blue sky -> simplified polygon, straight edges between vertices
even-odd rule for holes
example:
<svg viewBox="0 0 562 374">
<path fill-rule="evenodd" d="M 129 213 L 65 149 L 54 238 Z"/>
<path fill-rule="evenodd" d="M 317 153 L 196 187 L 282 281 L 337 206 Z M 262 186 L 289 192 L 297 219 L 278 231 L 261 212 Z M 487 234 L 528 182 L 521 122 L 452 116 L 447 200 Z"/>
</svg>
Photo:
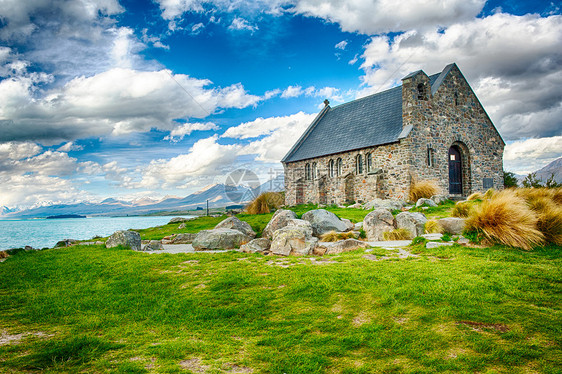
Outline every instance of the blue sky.
<svg viewBox="0 0 562 374">
<path fill-rule="evenodd" d="M 394 86 L 410 71 L 421 69 L 432 75 L 451 62 L 457 62 L 507 143 L 504 159 L 505 169 L 526 175 L 562 155 L 562 21 L 559 5 L 550 1 L 416 0 L 405 1 L 375 0 L 156 0 L 152 1 L 112 0 L 6 0 L 0 12 L 0 206 L 25 207 L 40 204 L 97 201 L 110 197 L 130 200 L 190 194 L 209 184 L 223 182 L 226 174 L 239 167 L 252 168 L 265 182 L 270 170 L 281 170 L 280 160 L 318 112 L 326 98 L 334 105 Z"/>
</svg>

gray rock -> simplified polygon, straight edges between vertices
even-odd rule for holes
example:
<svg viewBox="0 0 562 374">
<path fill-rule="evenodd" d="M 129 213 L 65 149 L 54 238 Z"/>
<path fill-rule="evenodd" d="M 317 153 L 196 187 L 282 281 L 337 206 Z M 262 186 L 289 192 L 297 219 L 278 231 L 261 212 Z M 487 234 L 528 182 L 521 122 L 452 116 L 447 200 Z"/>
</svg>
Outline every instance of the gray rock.
<svg viewBox="0 0 562 374">
<path fill-rule="evenodd" d="M 403 228 L 409 231 L 415 237 L 420 236 L 424 234 L 424 226 L 427 221 L 427 219 L 423 213 L 401 212 L 396 217 L 396 225 L 398 229 Z"/>
<path fill-rule="evenodd" d="M 157 240 L 150 240 L 149 243 L 146 244 L 143 249 L 145 251 L 151 251 L 162 250 L 164 249 L 162 244 L 161 241 Z"/>
<path fill-rule="evenodd" d="M 371 241 L 375 241 L 384 240 L 383 233 L 391 231 L 395 229 L 394 222 L 394 218 L 392 214 L 389 210 L 385 209 L 376 209 L 365 216 L 363 223 L 363 229 L 367 235 L 367 239 Z"/>
<path fill-rule="evenodd" d="M 470 242 L 470 240 L 462 236 L 457 240 L 458 245 L 459 244 L 464 245 L 468 245 Z"/>
<path fill-rule="evenodd" d="M 444 231 L 453 234 L 461 234 L 465 227 L 465 220 L 464 218 L 452 217 L 446 217 L 448 218 L 443 218 L 438 221 L 441 226 L 443 227 Z"/>
<path fill-rule="evenodd" d="M 221 222 L 215 226 L 215 229 L 221 229 L 221 228 L 238 230 L 250 238 L 255 238 L 256 234 L 251 227 L 247 222 L 242 221 L 236 217 L 229 217 Z"/>
<path fill-rule="evenodd" d="M 196 236 L 196 234 L 192 233 L 180 233 L 176 235 L 171 239 L 170 244 L 188 244 L 192 243 Z"/>
<path fill-rule="evenodd" d="M 368 243 L 355 239 L 347 239 L 334 242 L 319 242 L 317 247 L 314 250 L 314 254 L 320 255 L 327 254 L 334 254 L 351 251 L 361 248 L 367 248 L 370 246 Z"/>
<path fill-rule="evenodd" d="M 420 207 L 425 205 L 431 207 L 435 207 L 438 205 L 433 200 L 424 198 L 420 198 L 416 203 L 416 207 Z"/>
<path fill-rule="evenodd" d="M 427 242 L 426 244 L 426 248 L 431 249 L 431 248 L 435 248 L 443 246 L 451 246 L 455 243 L 449 242 Z"/>
<path fill-rule="evenodd" d="M 179 230 L 184 229 L 187 227 L 186 223 L 181 223 L 178 227 Z"/>
<path fill-rule="evenodd" d="M 305 233 L 306 236 L 312 236 L 313 234 L 313 229 L 311 223 L 308 221 L 300 219 L 292 219 L 287 221 L 287 226 L 284 227 L 295 227 L 301 230 Z"/>
<path fill-rule="evenodd" d="M 307 255 L 312 253 L 318 242 L 318 239 L 309 235 L 306 230 L 296 226 L 290 225 L 275 231 L 273 237 L 271 244 L 270 251 L 275 254 L 287 256 L 290 255 Z"/>
<path fill-rule="evenodd" d="M 168 223 L 169 224 L 185 222 L 195 219 L 196 217 L 187 218 L 183 217 L 174 217 L 176 218 L 172 218 Z"/>
<path fill-rule="evenodd" d="M 437 204 L 440 204 L 448 200 L 448 198 L 444 195 L 433 195 L 430 199 Z"/>
<path fill-rule="evenodd" d="M 342 218 L 341 220 L 347 227 L 346 231 L 350 231 L 354 229 L 355 225 L 348 219 Z"/>
<path fill-rule="evenodd" d="M 240 246 L 250 241 L 250 238 L 238 230 L 223 228 L 208 230 L 203 230 L 198 233 L 193 241 L 192 245 L 195 250 L 218 249 L 231 249 L 240 248 Z"/>
<path fill-rule="evenodd" d="M 141 250 L 141 239 L 140 234 L 134 231 L 128 230 L 126 231 L 118 231 L 111 235 L 108 239 L 106 243 L 106 248 L 111 248 L 119 246 L 128 247 L 133 250 L 137 251 Z"/>
<path fill-rule="evenodd" d="M 289 220 L 296 219 L 297 215 L 293 211 L 280 209 L 275 212 L 272 218 L 268 223 L 264 229 L 261 236 L 269 239 L 273 238 L 274 232 L 286 226 L 287 226 Z"/>
<path fill-rule="evenodd" d="M 440 240 L 442 238 L 442 234 L 438 233 L 428 233 L 430 234 L 426 234 L 420 235 L 424 238 L 428 240 Z"/>
<path fill-rule="evenodd" d="M 257 238 L 259 239 L 254 239 L 248 243 L 241 246 L 240 249 L 241 252 L 250 253 L 262 252 L 270 249 L 271 243 L 270 239 L 264 238 Z"/>
<path fill-rule="evenodd" d="M 394 210 L 400 210 L 406 205 L 405 201 L 397 199 L 383 199 L 377 198 L 370 201 L 363 205 L 363 209 L 374 209 L 372 210 L 381 209 L 386 209 L 391 211 Z"/>
<path fill-rule="evenodd" d="M 347 231 L 348 226 L 343 222 L 333 213 L 323 209 L 315 209 L 307 212 L 303 214 L 302 219 L 310 222 L 312 226 L 314 236 L 319 236 L 330 231 L 343 232 Z"/>
<path fill-rule="evenodd" d="M 54 248 L 67 247 L 68 247 L 72 245 L 78 241 L 74 239 L 64 239 L 64 240 L 57 242 Z"/>
<path fill-rule="evenodd" d="M 355 231 L 360 231 L 363 227 L 363 222 L 361 221 L 362 222 L 355 223 L 354 228 Z"/>
</svg>

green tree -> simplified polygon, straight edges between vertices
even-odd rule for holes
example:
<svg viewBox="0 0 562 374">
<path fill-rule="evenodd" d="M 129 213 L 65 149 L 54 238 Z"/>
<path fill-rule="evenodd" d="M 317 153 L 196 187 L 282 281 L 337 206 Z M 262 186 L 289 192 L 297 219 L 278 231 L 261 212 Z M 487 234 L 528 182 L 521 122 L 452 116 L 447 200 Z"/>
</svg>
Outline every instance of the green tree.
<svg viewBox="0 0 562 374">
<path fill-rule="evenodd" d="M 549 178 L 548 178 L 546 182 L 545 187 L 550 188 L 555 188 L 562 187 L 562 183 L 558 183 L 555 179 L 554 173 L 553 172 Z"/>
<path fill-rule="evenodd" d="M 529 188 L 537 188 L 544 187 L 542 183 L 542 179 L 538 178 L 537 179 L 536 173 L 529 173 L 522 182 L 524 187 Z"/>
<path fill-rule="evenodd" d="M 505 188 L 518 187 L 518 183 L 514 173 L 512 172 L 505 172 L 504 170 L 504 186 Z"/>
</svg>

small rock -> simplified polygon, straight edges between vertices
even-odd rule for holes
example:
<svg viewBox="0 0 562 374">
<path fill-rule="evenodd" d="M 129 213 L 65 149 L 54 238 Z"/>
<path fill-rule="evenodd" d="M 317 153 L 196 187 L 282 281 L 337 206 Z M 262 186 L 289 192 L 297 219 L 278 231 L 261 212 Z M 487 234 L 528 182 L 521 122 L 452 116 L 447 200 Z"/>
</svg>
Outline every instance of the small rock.
<svg viewBox="0 0 562 374">
<path fill-rule="evenodd" d="M 470 240 L 462 236 L 457 240 L 457 243 L 462 245 L 466 245 L 470 244 Z"/>
<path fill-rule="evenodd" d="M 257 238 L 259 239 L 254 239 L 248 243 L 241 246 L 240 249 L 241 252 L 249 253 L 253 253 L 266 251 L 270 249 L 271 243 L 270 239 L 264 238 Z"/>
<path fill-rule="evenodd" d="M 151 251 L 162 250 L 164 249 L 162 244 L 161 241 L 155 240 L 150 240 L 148 244 L 147 243 L 143 249 L 145 251 Z"/>
<path fill-rule="evenodd" d="M 64 239 L 64 240 L 57 242 L 54 248 L 67 247 L 68 247 L 72 245 L 78 241 L 74 239 Z"/>
<path fill-rule="evenodd" d="M 443 227 L 444 231 L 453 234 L 458 235 L 456 234 L 461 234 L 465 227 L 465 220 L 464 218 L 452 217 L 446 217 L 448 218 L 443 218 L 438 221 L 441 226 Z"/>
<path fill-rule="evenodd" d="M 391 231 L 395 229 L 394 222 L 394 218 L 392 214 L 389 210 L 385 209 L 376 209 L 365 216 L 363 223 L 363 228 L 367 236 L 368 240 L 375 241 L 384 240 L 383 233 Z"/>
<path fill-rule="evenodd" d="M 128 247 L 132 249 L 137 251 L 141 250 L 141 239 L 140 234 L 134 231 L 127 230 L 129 231 L 118 231 L 111 235 L 108 239 L 106 243 L 106 248 L 111 248 L 116 247 L 120 245 L 124 247 Z"/>
<path fill-rule="evenodd" d="M 444 195 L 433 195 L 430 199 L 435 203 L 438 205 L 448 200 L 448 198 Z"/>
<path fill-rule="evenodd" d="M 449 242 L 427 242 L 426 244 L 426 248 L 430 249 L 439 247 L 444 246 L 451 246 L 455 243 Z"/>
<path fill-rule="evenodd" d="M 363 227 L 363 221 L 355 223 L 354 228 L 355 231 L 360 231 Z"/>
<path fill-rule="evenodd" d="M 181 223 L 178 227 L 179 230 L 187 228 L 186 227 L 186 223 Z"/>
<path fill-rule="evenodd" d="M 196 234 L 192 233 L 180 233 L 176 235 L 175 235 L 170 244 L 188 244 L 192 243 L 196 236 Z"/>
<path fill-rule="evenodd" d="M 425 205 L 429 207 L 436 207 L 437 205 L 433 200 L 424 198 L 420 198 L 416 203 L 416 207 L 420 207 Z"/>
<path fill-rule="evenodd" d="M 341 220 L 347 227 L 346 231 L 350 231 L 354 229 L 355 225 L 348 219 L 342 218 Z"/>
<path fill-rule="evenodd" d="M 442 234 L 438 233 L 432 233 L 428 234 L 423 234 L 422 237 L 428 240 L 440 240 L 442 238 Z"/>
<path fill-rule="evenodd" d="M 395 210 L 400 210 L 407 204 L 403 200 L 395 199 L 381 199 L 377 198 L 370 201 L 363 205 L 364 209 L 372 210 L 381 209 L 386 209 L 390 211 Z"/>
<path fill-rule="evenodd" d="M 183 217 L 174 217 L 176 218 L 172 218 L 168 223 L 168 224 L 179 223 L 186 222 L 195 219 L 196 217 L 187 218 Z"/>
<path fill-rule="evenodd" d="M 314 254 L 322 255 L 323 254 L 334 254 L 351 251 L 361 248 L 367 248 L 370 246 L 368 243 L 355 239 L 347 239 L 334 242 L 320 242 L 314 252 Z"/>
</svg>

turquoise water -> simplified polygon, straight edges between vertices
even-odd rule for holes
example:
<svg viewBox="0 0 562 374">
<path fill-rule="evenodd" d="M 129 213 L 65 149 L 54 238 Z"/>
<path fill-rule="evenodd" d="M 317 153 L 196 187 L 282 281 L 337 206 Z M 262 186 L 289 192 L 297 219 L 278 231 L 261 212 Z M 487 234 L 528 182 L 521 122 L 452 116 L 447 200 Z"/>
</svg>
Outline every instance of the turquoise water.
<svg viewBox="0 0 562 374">
<path fill-rule="evenodd" d="M 59 240 L 68 239 L 84 240 L 93 238 L 95 236 L 107 236 L 118 230 L 135 229 L 147 228 L 167 224 L 172 217 L 161 216 L 163 217 L 103 217 L 81 218 L 57 219 L 33 219 L 11 220 L 0 220 L 0 250 L 22 247 L 28 245 L 34 248 L 52 248 Z"/>
</svg>

